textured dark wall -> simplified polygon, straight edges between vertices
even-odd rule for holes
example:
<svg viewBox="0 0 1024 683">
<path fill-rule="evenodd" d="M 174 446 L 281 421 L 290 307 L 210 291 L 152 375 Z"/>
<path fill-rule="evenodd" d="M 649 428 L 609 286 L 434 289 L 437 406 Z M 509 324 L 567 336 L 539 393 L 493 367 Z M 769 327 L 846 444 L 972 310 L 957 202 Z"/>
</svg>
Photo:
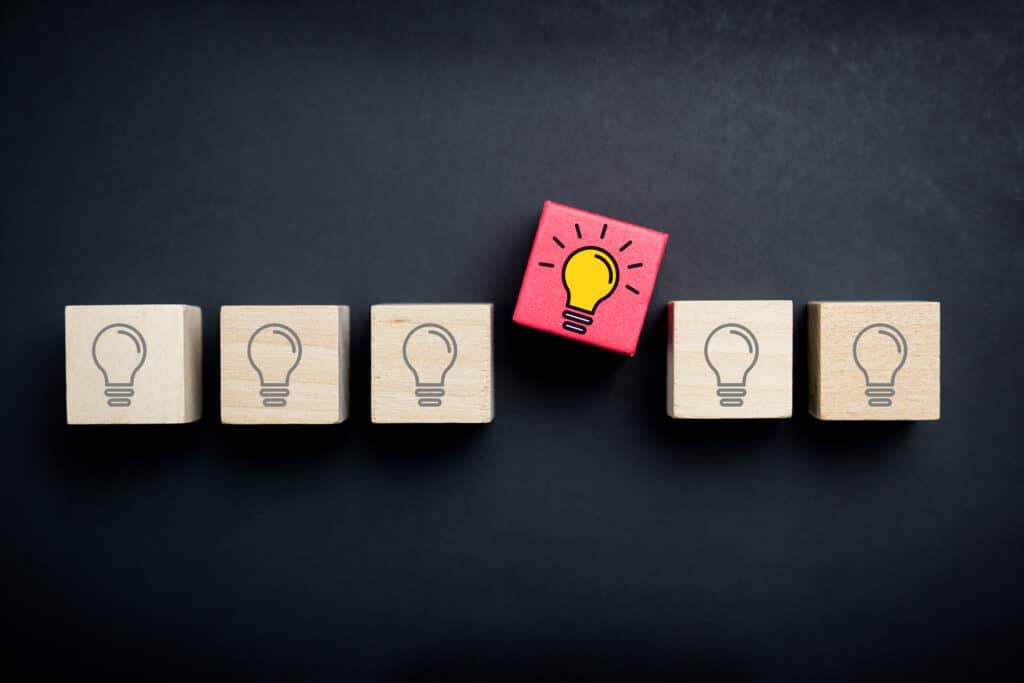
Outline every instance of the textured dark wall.
<svg viewBox="0 0 1024 683">
<path fill-rule="evenodd" d="M 197 673 L 286 680 L 523 679 L 539 677 L 768 679 L 1016 678 L 1024 605 L 1024 467 L 1019 443 L 1024 242 L 1024 15 L 1020 3 L 767 3 L 477 3 L 327 4 L 234 2 L 160 9 L 5 5 L 0 14 L 3 107 L 0 111 L 0 217 L 7 326 L 3 341 L 5 448 L 0 461 L 3 619 L 8 627 L 1 667 L 119 678 L 150 671 L 178 680 Z M 509 320 L 539 210 L 548 198 L 667 231 L 671 238 L 637 358 L 623 359 L 514 327 Z M 69 428 L 64 425 L 63 307 L 72 303 L 190 303 L 204 306 L 206 417 L 196 425 L 161 428 Z M 943 302 L 943 420 L 937 424 L 823 425 L 806 417 L 805 302 L 811 299 L 935 299 Z M 230 303 L 343 303 L 353 306 L 353 416 L 332 428 L 229 428 L 218 423 L 218 305 Z M 797 304 L 795 417 L 788 421 L 733 424 L 675 423 L 664 417 L 665 302 L 672 298 L 792 298 Z M 371 427 L 368 417 L 368 305 L 402 301 L 493 301 L 496 305 L 496 422 L 479 428 Z"/>
</svg>

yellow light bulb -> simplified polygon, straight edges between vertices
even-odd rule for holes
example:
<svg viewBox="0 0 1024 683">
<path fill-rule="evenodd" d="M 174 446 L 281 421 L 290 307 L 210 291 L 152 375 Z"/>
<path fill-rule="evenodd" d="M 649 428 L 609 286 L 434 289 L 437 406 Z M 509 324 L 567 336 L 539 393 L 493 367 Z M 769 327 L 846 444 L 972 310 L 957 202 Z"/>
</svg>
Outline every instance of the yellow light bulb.
<svg viewBox="0 0 1024 683">
<path fill-rule="evenodd" d="M 584 247 L 571 254 L 567 259 L 563 268 L 562 277 L 567 294 L 567 310 L 563 312 L 563 328 L 578 334 L 585 334 L 586 326 L 593 322 L 592 315 L 599 304 L 610 296 L 616 288 L 618 281 L 618 266 L 613 257 L 605 250 L 595 247 Z"/>
</svg>

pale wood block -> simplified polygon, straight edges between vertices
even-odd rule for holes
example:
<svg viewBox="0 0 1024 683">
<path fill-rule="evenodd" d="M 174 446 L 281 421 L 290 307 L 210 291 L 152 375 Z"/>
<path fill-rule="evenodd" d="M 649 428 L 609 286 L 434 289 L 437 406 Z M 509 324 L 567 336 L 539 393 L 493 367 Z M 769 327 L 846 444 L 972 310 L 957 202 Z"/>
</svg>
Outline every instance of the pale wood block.
<svg viewBox="0 0 1024 683">
<path fill-rule="evenodd" d="M 755 300 L 751 301 L 669 301 L 669 328 L 667 378 L 667 413 L 672 418 L 704 419 L 789 418 L 792 413 L 792 351 L 793 311 L 792 300 Z"/>
<path fill-rule="evenodd" d="M 349 406 L 349 307 L 323 305 L 319 306 L 222 306 L 221 311 L 221 417 L 224 424 L 327 424 L 343 422 L 347 417 Z"/>
<path fill-rule="evenodd" d="M 374 423 L 485 423 L 493 420 L 492 343 L 492 304 L 396 304 L 371 306 L 371 418 Z"/>
<path fill-rule="evenodd" d="M 936 302 L 811 302 L 808 306 L 809 347 L 810 413 L 821 420 L 937 420 L 940 416 L 940 304 Z"/>
<path fill-rule="evenodd" d="M 99 306 L 66 306 L 65 311 L 66 382 L 67 424 L 152 424 L 193 422 L 201 417 L 202 320 L 200 307 L 181 305 L 103 305 Z"/>
</svg>

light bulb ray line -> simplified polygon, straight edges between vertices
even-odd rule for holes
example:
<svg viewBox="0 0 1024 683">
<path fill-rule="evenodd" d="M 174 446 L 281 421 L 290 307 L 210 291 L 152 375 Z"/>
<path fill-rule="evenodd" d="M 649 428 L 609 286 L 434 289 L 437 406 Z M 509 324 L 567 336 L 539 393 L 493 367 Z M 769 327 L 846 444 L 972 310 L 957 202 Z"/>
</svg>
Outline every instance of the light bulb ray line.
<svg viewBox="0 0 1024 683">
<path fill-rule="evenodd" d="M 575 225 L 575 229 L 577 237 L 577 239 L 581 239 L 583 238 L 581 229 L 579 224 L 577 222 Z"/>
<path fill-rule="evenodd" d="M 552 239 L 559 248 L 564 249 L 566 248 L 564 243 L 556 236 L 552 236 Z"/>
</svg>

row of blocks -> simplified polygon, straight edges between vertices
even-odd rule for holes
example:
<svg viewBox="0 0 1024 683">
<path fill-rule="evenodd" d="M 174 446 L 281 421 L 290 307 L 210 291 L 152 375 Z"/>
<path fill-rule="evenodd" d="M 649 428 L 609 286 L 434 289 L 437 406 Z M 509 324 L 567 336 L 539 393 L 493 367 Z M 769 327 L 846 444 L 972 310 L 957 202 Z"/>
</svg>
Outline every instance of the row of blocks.
<svg viewBox="0 0 1024 683">
<path fill-rule="evenodd" d="M 201 414 L 201 313 L 198 307 L 179 305 L 144 306 L 70 306 L 66 308 L 67 419 L 70 424 L 182 423 L 197 420 Z M 940 305 L 934 302 L 813 302 L 808 305 L 809 410 L 822 420 L 932 420 L 940 418 Z M 349 410 L 349 308 L 345 306 L 226 306 L 221 308 L 221 420 L 230 424 L 327 424 L 345 421 Z M 667 412 L 673 418 L 786 418 L 792 415 L 793 305 L 791 301 L 670 301 L 667 352 Z M 371 418 L 374 423 L 487 423 L 493 419 L 492 304 L 422 304 L 371 306 Z"/>
</svg>

